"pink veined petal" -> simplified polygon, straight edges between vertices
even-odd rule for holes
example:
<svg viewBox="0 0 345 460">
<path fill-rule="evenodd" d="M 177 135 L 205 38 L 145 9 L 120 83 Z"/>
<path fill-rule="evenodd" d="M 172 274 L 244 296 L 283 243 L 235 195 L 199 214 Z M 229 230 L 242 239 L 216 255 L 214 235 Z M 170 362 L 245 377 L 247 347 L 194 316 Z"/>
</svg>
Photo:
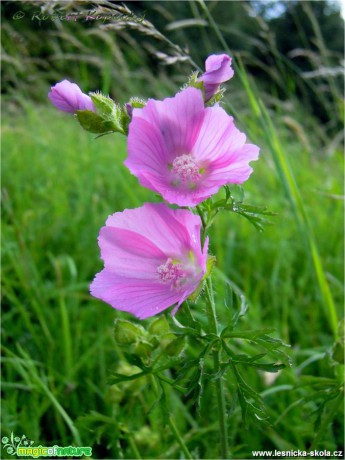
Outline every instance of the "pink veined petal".
<svg viewBox="0 0 345 460">
<path fill-rule="evenodd" d="M 207 249 L 208 244 L 207 240 L 202 251 L 200 239 L 201 219 L 187 210 L 173 210 L 162 204 L 146 204 L 140 208 L 129 210 L 110 216 L 100 233 L 99 242 L 102 257 L 105 262 L 105 269 L 96 276 L 90 287 L 92 295 L 109 303 L 115 308 L 131 313 L 140 318 L 152 316 L 171 306 L 176 305 L 175 311 L 184 300 L 195 290 L 206 271 Z M 175 279 L 168 276 L 177 276 L 174 267 L 169 260 L 175 260 L 179 267 L 180 274 Z M 164 270 L 173 270 L 162 273 L 162 265 Z"/>
<path fill-rule="evenodd" d="M 233 119 L 219 106 L 204 108 L 202 101 L 202 92 L 194 88 L 188 88 L 174 97 L 160 102 L 151 100 L 144 109 L 134 109 L 129 131 L 128 148 L 128 157 L 125 163 L 132 173 L 137 176 L 142 185 L 160 194 L 170 203 L 182 206 L 194 206 L 211 196 L 225 183 L 242 182 L 250 176 L 251 168 L 248 163 L 257 157 L 257 155 L 246 157 L 244 147 L 247 137 L 236 128 Z M 238 163 L 238 151 L 242 151 L 241 167 Z M 217 174 L 218 170 L 227 174 Z M 194 117 L 197 107 L 199 113 Z"/>
<path fill-rule="evenodd" d="M 55 107 L 56 107 L 60 110 L 71 113 L 75 113 L 75 109 L 70 100 L 66 99 L 66 96 L 53 89 L 48 95 L 49 98 Z"/>
<path fill-rule="evenodd" d="M 168 151 L 177 154 L 189 153 L 194 144 L 197 136 L 203 119 L 203 114 L 204 104 L 201 92 L 199 90 L 190 87 L 179 93 L 173 98 L 167 98 L 162 101 L 149 101 L 152 103 L 147 105 L 147 115 L 152 122 L 157 126 L 162 134 L 166 147 Z"/>
<path fill-rule="evenodd" d="M 126 229 L 136 231 L 151 241 L 164 253 L 168 256 L 173 250 L 182 252 L 189 249 L 195 243 L 192 239 L 188 230 L 193 229 L 194 233 L 197 231 L 195 227 L 200 226 L 200 218 L 185 210 L 172 210 L 162 203 L 153 204 L 145 203 L 143 207 L 132 210 L 126 210 L 121 213 L 116 213 L 108 218 L 106 224 L 107 226 Z M 186 212 L 188 217 L 184 216 Z"/>
<path fill-rule="evenodd" d="M 165 177 L 160 177 L 159 175 L 147 172 L 141 174 L 139 181 L 141 185 L 157 192 L 161 194 L 167 202 L 176 204 L 179 206 L 194 206 L 210 196 L 209 194 L 206 194 L 198 189 L 191 191 L 181 190 L 172 186 L 171 182 L 172 181 Z"/>
<path fill-rule="evenodd" d="M 83 93 L 82 93 L 79 98 L 78 105 L 78 110 L 84 110 L 95 111 L 95 108 L 93 103 L 91 97 Z"/>
<path fill-rule="evenodd" d="M 225 54 L 220 55 L 212 55 L 208 57 L 205 63 L 206 72 L 199 78 L 199 81 L 203 81 L 204 85 L 205 93 L 205 97 L 206 101 L 210 99 L 218 90 L 220 85 L 233 77 L 234 73 L 233 69 L 231 67 L 231 58 Z"/>
<path fill-rule="evenodd" d="M 169 286 L 156 282 L 141 280 L 135 280 L 128 278 L 122 278 L 105 269 L 97 275 L 89 288 L 92 295 L 108 303 L 114 308 L 131 313 L 141 319 L 155 315 L 179 302 L 183 296 L 185 299 L 188 294 L 177 291 L 170 290 Z M 196 287 L 196 283 L 189 288 L 190 294 Z"/>
<path fill-rule="evenodd" d="M 223 54 L 221 55 L 212 55 L 207 58 L 205 62 L 205 67 L 206 71 L 203 76 L 203 80 L 209 84 L 220 84 L 232 78 L 234 74 L 234 71 L 231 67 L 232 58 L 227 55 Z"/>
<path fill-rule="evenodd" d="M 166 171 L 169 160 L 169 153 L 166 148 L 162 134 L 157 127 L 145 119 L 138 116 L 133 116 L 132 121 L 129 126 L 128 147 L 129 157 L 125 160 L 125 164 L 134 175 L 139 175 L 142 170 L 146 170 L 155 171 L 161 175 L 165 169 Z M 134 109 L 134 113 L 135 115 L 138 109 Z"/>
<path fill-rule="evenodd" d="M 256 161 L 258 158 L 260 149 L 256 145 L 250 144 L 246 144 L 239 149 L 226 161 L 226 159 L 222 158 L 214 162 L 211 167 L 209 176 L 205 181 L 205 185 L 211 186 L 215 183 L 235 183 L 240 184 L 247 180 L 253 170 L 249 165 L 249 161 Z"/>
<path fill-rule="evenodd" d="M 99 239 L 99 244 L 101 251 L 101 258 L 104 260 L 105 268 L 113 271 L 122 276 L 130 276 L 134 278 L 157 279 L 156 271 L 158 266 L 165 261 L 167 257 L 155 244 L 136 232 L 129 230 L 111 227 L 103 227 L 100 232 Z"/>
<path fill-rule="evenodd" d="M 90 110 L 95 111 L 93 103 L 90 97 L 82 92 L 80 88 L 74 83 L 72 83 L 67 80 L 63 80 L 51 88 L 51 92 L 47 95 L 51 101 L 57 108 L 66 112 L 73 113 L 77 110 Z"/>
<path fill-rule="evenodd" d="M 205 117 L 196 142 L 193 149 L 193 153 L 196 159 L 200 162 L 209 162 L 224 154 L 231 152 L 240 147 L 244 144 L 246 139 L 245 135 L 238 130 L 235 126 L 232 118 L 220 107 L 214 107 L 205 109 Z"/>
</svg>

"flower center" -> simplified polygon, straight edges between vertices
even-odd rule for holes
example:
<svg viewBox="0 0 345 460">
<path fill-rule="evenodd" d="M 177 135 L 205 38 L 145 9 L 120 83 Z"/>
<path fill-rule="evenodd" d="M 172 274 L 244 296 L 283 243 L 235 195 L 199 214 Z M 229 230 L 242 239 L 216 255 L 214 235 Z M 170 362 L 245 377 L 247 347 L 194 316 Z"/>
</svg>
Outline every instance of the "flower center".
<svg viewBox="0 0 345 460">
<path fill-rule="evenodd" d="M 166 283 L 170 283 L 175 288 L 180 287 L 182 283 L 182 278 L 186 275 L 181 264 L 173 262 L 171 258 L 168 258 L 166 262 L 157 268 L 157 273 L 160 280 Z"/>
<path fill-rule="evenodd" d="M 184 183 L 191 184 L 195 184 L 201 176 L 199 167 L 191 154 L 183 154 L 183 155 L 176 157 L 172 164 L 171 169 L 171 173 L 175 175 L 178 179 Z"/>
</svg>

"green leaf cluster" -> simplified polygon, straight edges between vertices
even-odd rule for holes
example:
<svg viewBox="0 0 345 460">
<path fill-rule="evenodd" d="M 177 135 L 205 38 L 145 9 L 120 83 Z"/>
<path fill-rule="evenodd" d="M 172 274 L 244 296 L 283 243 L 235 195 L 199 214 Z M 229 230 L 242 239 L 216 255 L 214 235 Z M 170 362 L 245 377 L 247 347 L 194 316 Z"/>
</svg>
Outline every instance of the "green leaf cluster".
<svg viewBox="0 0 345 460">
<path fill-rule="evenodd" d="M 268 211 L 266 207 L 249 205 L 243 203 L 244 197 L 244 192 L 241 187 L 237 186 L 239 196 L 235 198 L 234 194 L 228 185 L 224 185 L 223 189 L 225 193 L 225 198 L 215 201 L 211 198 L 198 205 L 197 207 L 199 215 L 203 214 L 203 225 L 205 233 L 210 228 L 219 212 L 224 211 L 233 212 L 242 216 L 252 223 L 257 230 L 264 231 L 264 225 L 272 225 L 272 222 L 265 217 L 270 216 L 275 216 L 276 213 Z"/>
</svg>

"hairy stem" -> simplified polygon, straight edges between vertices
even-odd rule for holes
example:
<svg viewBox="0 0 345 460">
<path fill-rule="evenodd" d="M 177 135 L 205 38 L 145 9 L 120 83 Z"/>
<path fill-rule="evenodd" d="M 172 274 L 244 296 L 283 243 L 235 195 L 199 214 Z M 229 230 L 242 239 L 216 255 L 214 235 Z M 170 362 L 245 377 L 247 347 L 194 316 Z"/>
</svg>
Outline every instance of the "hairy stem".
<svg viewBox="0 0 345 460">
<path fill-rule="evenodd" d="M 220 433 L 221 459 L 228 459 L 228 440 L 227 423 L 226 406 L 224 389 L 222 377 L 220 377 L 215 380 L 216 388 Z M 212 282 L 209 276 L 206 281 L 207 312 L 209 323 L 211 333 L 218 335 L 218 331 L 213 290 Z M 214 375 L 217 375 L 220 370 L 220 350 L 217 349 L 213 351 L 214 369 Z"/>
</svg>

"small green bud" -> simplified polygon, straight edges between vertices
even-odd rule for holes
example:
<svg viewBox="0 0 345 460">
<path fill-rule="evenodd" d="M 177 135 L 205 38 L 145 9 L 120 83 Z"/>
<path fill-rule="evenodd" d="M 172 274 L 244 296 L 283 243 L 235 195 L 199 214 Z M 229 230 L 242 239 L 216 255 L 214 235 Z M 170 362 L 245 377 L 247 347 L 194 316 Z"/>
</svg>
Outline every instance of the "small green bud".
<svg viewBox="0 0 345 460">
<path fill-rule="evenodd" d="M 175 334 L 171 333 L 167 333 L 159 337 L 160 340 L 159 341 L 160 344 L 163 348 L 167 346 L 174 341 L 177 337 Z"/>
<path fill-rule="evenodd" d="M 137 343 L 134 350 L 134 354 L 140 357 L 146 357 L 150 354 L 153 349 L 153 345 L 150 343 L 146 341 L 141 341 Z"/>
<path fill-rule="evenodd" d="M 123 398 L 124 394 L 123 390 L 121 390 L 117 384 L 111 386 L 107 389 L 106 396 L 106 400 L 114 404 L 120 403 Z"/>
<path fill-rule="evenodd" d="M 134 438 L 135 442 L 142 446 L 156 447 L 160 440 L 159 435 L 159 434 L 153 431 L 147 426 L 143 426 L 138 430 L 134 432 Z"/>
<path fill-rule="evenodd" d="M 186 344 L 185 338 L 178 338 L 176 339 L 166 346 L 165 350 L 168 355 L 172 357 L 178 357 L 184 351 Z"/>
<path fill-rule="evenodd" d="M 159 336 L 151 336 L 150 339 L 150 343 L 152 344 L 153 348 L 157 348 L 161 343 L 160 338 Z"/>
<path fill-rule="evenodd" d="M 150 324 L 148 329 L 149 333 L 153 334 L 154 335 L 160 335 L 165 334 L 169 332 L 170 328 L 169 324 L 167 320 L 164 316 L 161 316 L 156 319 Z"/>
<path fill-rule="evenodd" d="M 135 343 L 137 340 L 145 335 L 144 329 L 140 326 L 133 323 L 129 321 L 119 319 L 115 321 L 115 325 L 114 334 L 115 340 L 118 344 L 122 345 Z"/>
</svg>

